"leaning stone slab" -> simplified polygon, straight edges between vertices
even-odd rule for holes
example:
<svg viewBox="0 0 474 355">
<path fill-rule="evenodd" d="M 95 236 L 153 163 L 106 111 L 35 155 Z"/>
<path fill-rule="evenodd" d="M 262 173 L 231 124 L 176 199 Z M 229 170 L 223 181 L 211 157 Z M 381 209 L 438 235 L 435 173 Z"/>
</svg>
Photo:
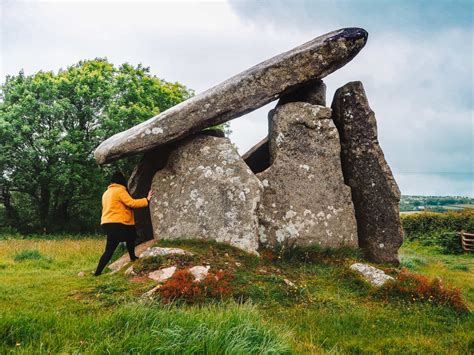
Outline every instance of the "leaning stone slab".
<svg viewBox="0 0 474 355">
<path fill-rule="evenodd" d="M 270 247 L 284 247 L 317 245 L 331 248 L 345 246 L 357 247 L 357 233 L 350 189 L 344 182 L 341 168 L 339 139 L 337 130 L 331 119 L 331 108 L 301 102 L 294 102 L 277 107 L 270 115 L 270 123 L 269 142 L 271 167 L 257 175 L 264 187 L 262 198 L 258 213 L 260 226 L 259 231 L 261 244 Z"/>
<path fill-rule="evenodd" d="M 350 266 L 350 269 L 355 271 L 361 275 L 364 279 L 374 286 L 379 287 L 386 283 L 387 281 L 394 280 L 394 278 L 388 275 L 383 271 L 367 264 L 355 263 Z"/>
<path fill-rule="evenodd" d="M 193 136 L 179 143 L 171 153 L 166 167 L 155 174 L 151 188 L 155 193 L 151 201 L 150 206 L 154 237 L 158 239 L 203 239 L 226 243 L 252 253 L 257 253 L 258 244 L 256 208 L 260 200 L 261 184 L 242 159 L 228 138 L 222 138 L 207 136 Z"/>
<path fill-rule="evenodd" d="M 351 187 L 358 228 L 359 244 L 371 261 L 398 264 L 398 250 L 403 240 L 403 234 L 399 214 L 400 191 L 385 158 L 377 138 L 377 129 L 375 116 L 369 105 L 363 86 L 361 82 L 351 82 L 336 91 L 332 105 L 334 121 L 338 129 L 341 140 L 342 154 L 342 165 L 345 181 Z"/>
<path fill-rule="evenodd" d="M 112 270 L 112 274 L 118 271 L 124 266 L 131 261 L 128 252 L 123 255 L 107 267 Z M 140 244 L 135 247 L 135 254 L 139 255 L 144 251 L 152 246 L 155 242 L 155 240 L 151 240 L 144 243 Z"/>
<path fill-rule="evenodd" d="M 138 125 L 111 137 L 102 143 L 94 152 L 96 160 L 101 164 L 106 163 L 126 155 L 136 154 L 187 136 L 204 128 L 231 120 L 260 107 L 312 80 L 323 78 L 346 64 L 364 47 L 368 35 L 365 30 L 358 28 L 347 28 L 328 33 L 289 51 L 276 56 L 253 67 L 227 80 L 208 90 L 185 101 Z"/>
</svg>

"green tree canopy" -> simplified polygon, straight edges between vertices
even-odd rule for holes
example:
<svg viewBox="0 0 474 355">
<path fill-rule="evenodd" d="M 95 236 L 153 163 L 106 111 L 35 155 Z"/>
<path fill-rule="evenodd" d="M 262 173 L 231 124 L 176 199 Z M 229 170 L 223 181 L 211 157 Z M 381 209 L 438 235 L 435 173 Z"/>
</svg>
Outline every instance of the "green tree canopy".
<svg viewBox="0 0 474 355">
<path fill-rule="evenodd" d="M 33 75 L 25 75 L 22 71 L 17 75 L 7 77 L 0 90 L 0 197 L 5 213 L 4 223 L 23 232 L 44 231 L 68 231 L 77 232 L 94 230 L 98 227 L 100 214 L 100 197 L 111 170 L 119 168 L 129 173 L 134 164 L 134 159 L 124 160 L 103 168 L 98 166 L 93 157 L 93 151 L 105 138 L 139 123 L 169 108 L 190 97 L 193 93 L 181 84 L 167 82 L 150 74 L 149 68 L 127 64 L 116 67 L 105 59 L 98 59 L 80 62 L 56 73 L 41 71 Z"/>
</svg>

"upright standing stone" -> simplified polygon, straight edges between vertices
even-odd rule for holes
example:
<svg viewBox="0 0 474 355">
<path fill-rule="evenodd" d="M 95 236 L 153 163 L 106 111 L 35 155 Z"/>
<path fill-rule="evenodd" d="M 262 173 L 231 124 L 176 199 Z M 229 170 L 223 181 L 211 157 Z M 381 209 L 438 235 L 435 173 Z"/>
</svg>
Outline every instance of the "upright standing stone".
<svg viewBox="0 0 474 355">
<path fill-rule="evenodd" d="M 353 207 L 351 199 L 350 188 L 344 184 L 340 159 L 340 144 L 337 130 L 331 119 L 331 108 L 300 102 L 295 102 L 278 106 L 270 115 L 269 147 L 271 165 L 267 170 L 257 175 L 262 182 L 264 190 L 259 210 L 259 226 L 260 242 L 264 245 L 271 247 L 281 246 L 285 247 L 318 245 L 322 247 L 335 247 L 348 246 L 357 247 L 357 233 Z"/>
<path fill-rule="evenodd" d="M 312 81 L 293 91 L 281 97 L 277 104 L 277 107 L 290 102 L 306 102 L 315 105 L 326 106 L 326 86 L 323 81 L 318 79 L 319 80 Z M 265 138 L 248 150 L 242 157 L 244 160 L 254 173 L 259 173 L 267 169 L 270 165 L 270 159 L 268 137 Z"/>
<path fill-rule="evenodd" d="M 239 155 L 229 139 L 201 135 L 191 137 L 179 143 L 170 154 L 167 165 L 164 169 L 157 171 L 153 179 L 152 189 L 155 193 L 150 204 L 152 222 L 155 239 L 175 239 L 179 238 L 213 240 L 226 243 L 252 253 L 257 253 L 258 243 L 258 223 L 256 210 L 260 200 L 261 184 Z"/>
<path fill-rule="evenodd" d="M 342 165 L 346 183 L 351 187 L 358 228 L 359 243 L 371 261 L 398 264 L 398 250 L 403 240 L 403 235 L 399 213 L 400 192 L 377 139 L 377 131 L 375 115 L 369 106 L 363 86 L 361 82 L 351 82 L 336 91 L 332 105 L 334 121 L 339 131 L 342 150 Z"/>
</svg>

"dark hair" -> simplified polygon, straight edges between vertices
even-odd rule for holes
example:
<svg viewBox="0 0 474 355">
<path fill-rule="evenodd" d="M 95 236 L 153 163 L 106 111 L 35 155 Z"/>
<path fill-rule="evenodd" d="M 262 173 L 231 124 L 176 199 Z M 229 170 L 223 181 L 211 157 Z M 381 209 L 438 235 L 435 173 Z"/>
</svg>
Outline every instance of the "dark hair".
<svg viewBox="0 0 474 355">
<path fill-rule="evenodd" d="M 126 187 L 127 187 L 127 181 L 123 173 L 119 171 L 117 171 L 111 176 L 110 183 L 110 184 L 114 183 L 122 185 Z"/>
</svg>

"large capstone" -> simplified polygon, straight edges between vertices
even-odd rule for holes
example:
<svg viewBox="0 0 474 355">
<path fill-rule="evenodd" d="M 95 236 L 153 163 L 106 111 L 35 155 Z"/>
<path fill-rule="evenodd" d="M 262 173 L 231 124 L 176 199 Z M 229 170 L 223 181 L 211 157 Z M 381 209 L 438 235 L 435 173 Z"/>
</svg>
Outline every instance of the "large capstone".
<svg viewBox="0 0 474 355">
<path fill-rule="evenodd" d="M 154 193 L 150 206 L 154 237 L 161 239 L 175 239 L 182 238 L 212 240 L 229 244 L 252 253 L 257 253 L 258 243 L 258 233 L 257 206 L 260 200 L 262 185 L 241 158 L 229 139 L 200 135 L 191 137 L 177 144 L 170 154 L 165 168 L 157 171 L 153 179 L 152 186 Z"/>
<path fill-rule="evenodd" d="M 273 101 L 307 83 L 324 77 L 345 65 L 365 46 L 368 34 L 365 30 L 358 28 L 345 28 L 325 34 L 289 51 L 276 56 L 253 67 L 183 102 L 136 126 L 115 135 L 103 142 L 94 152 L 96 160 L 101 164 L 129 155 L 150 150 L 158 146 L 183 138 L 204 128 L 231 120 Z"/>
<path fill-rule="evenodd" d="M 351 187 L 357 222 L 360 247 L 365 251 L 369 259 L 376 262 L 385 262 L 398 264 L 398 250 L 403 240 L 403 234 L 399 214 L 399 208 L 400 192 L 377 139 L 377 127 L 374 113 L 369 106 L 362 82 L 351 82 L 336 91 L 332 105 L 334 121 L 339 131 L 342 150 L 342 165 L 346 183 Z"/>
<path fill-rule="evenodd" d="M 269 114 L 269 134 L 270 168 L 257 175 L 262 182 L 264 189 L 259 210 L 259 237 L 262 244 L 269 247 L 285 247 L 318 245 L 322 247 L 337 247 L 346 246 L 357 247 L 357 231 L 350 189 L 344 182 L 341 168 L 339 135 L 331 119 L 331 108 L 300 102 L 294 102 L 279 106 Z"/>
</svg>

